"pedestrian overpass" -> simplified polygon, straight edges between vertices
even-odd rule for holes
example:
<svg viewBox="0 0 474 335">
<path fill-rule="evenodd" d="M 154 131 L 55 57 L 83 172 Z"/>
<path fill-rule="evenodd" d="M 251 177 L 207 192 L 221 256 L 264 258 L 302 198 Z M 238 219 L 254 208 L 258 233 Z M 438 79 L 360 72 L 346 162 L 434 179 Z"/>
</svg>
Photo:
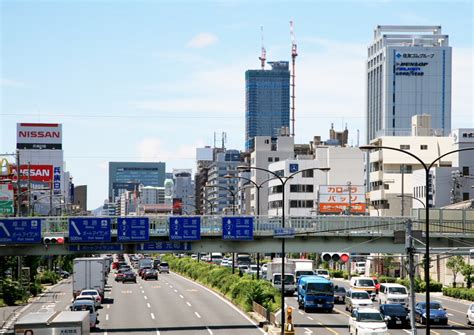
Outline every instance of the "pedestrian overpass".
<svg viewBox="0 0 474 335">
<path fill-rule="evenodd" d="M 285 229 L 282 229 L 282 218 L 266 216 L 252 217 L 252 233 L 244 239 L 225 239 L 223 216 L 199 216 L 200 239 L 190 240 L 171 240 L 170 216 L 147 216 L 149 222 L 146 240 L 129 242 L 119 241 L 120 221 L 124 218 L 112 217 L 100 217 L 95 219 L 110 219 L 110 241 L 103 242 L 78 243 L 71 241 L 70 219 L 75 218 L 67 217 L 12 218 L 8 220 L 41 220 L 41 239 L 33 243 L 5 242 L 3 228 L 10 224 L 7 219 L 0 219 L 0 255 L 24 256 L 29 255 L 55 255 L 97 253 L 164 253 L 168 252 L 187 253 L 225 252 L 280 253 L 284 240 L 286 252 L 313 252 L 386 253 L 405 253 L 406 226 L 407 220 L 412 220 L 416 246 L 421 252 L 425 236 L 424 210 L 414 210 L 411 217 L 326 216 L 318 215 L 307 217 L 285 217 Z M 464 254 L 470 248 L 474 248 L 474 210 L 430 210 L 430 248 L 442 248 L 449 251 L 462 250 Z M 62 244 L 45 243 L 56 237 Z M 243 218 L 237 215 L 229 218 Z"/>
</svg>

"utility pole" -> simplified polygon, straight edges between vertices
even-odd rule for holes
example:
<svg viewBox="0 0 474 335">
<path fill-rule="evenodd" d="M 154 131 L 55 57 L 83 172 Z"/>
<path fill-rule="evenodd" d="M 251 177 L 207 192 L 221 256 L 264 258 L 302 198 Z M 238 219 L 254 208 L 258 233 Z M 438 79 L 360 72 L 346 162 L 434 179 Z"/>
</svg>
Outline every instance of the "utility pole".
<svg viewBox="0 0 474 335">
<path fill-rule="evenodd" d="M 346 184 L 348 185 L 349 201 L 349 208 L 348 215 L 351 215 L 352 207 L 351 194 L 352 196 L 351 191 L 351 181 L 350 181 Z"/>
<path fill-rule="evenodd" d="M 405 166 L 403 163 L 401 166 L 401 215 L 403 218 L 404 214 L 404 180 Z"/>
<path fill-rule="evenodd" d="M 408 256 L 408 263 L 409 267 L 408 271 L 410 283 L 410 314 L 411 334 L 415 335 L 417 334 L 415 318 L 415 304 L 416 300 L 415 291 L 415 275 L 414 252 L 414 242 L 412 228 L 412 223 L 411 219 L 408 219 L 406 227 L 407 234 L 406 237 L 406 252 Z"/>
<path fill-rule="evenodd" d="M 33 215 L 31 213 L 31 165 L 29 161 L 28 164 L 28 216 L 29 216 Z"/>
<path fill-rule="evenodd" d="M 20 153 L 18 149 L 16 152 L 16 156 L 17 176 L 17 215 L 15 216 L 19 217 L 21 216 L 21 212 L 20 214 L 21 208 L 21 196 L 20 198 L 21 193 L 21 189 L 20 185 L 21 185 L 20 181 L 21 177 L 20 160 Z"/>
</svg>

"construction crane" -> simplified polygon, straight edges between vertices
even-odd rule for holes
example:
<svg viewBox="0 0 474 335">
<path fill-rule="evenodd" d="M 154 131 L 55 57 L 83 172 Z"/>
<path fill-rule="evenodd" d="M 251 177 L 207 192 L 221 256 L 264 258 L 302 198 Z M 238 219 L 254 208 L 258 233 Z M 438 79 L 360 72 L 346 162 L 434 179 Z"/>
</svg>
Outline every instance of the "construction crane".
<svg viewBox="0 0 474 335">
<path fill-rule="evenodd" d="M 261 55 L 259 58 L 259 59 L 261 62 L 261 69 L 264 70 L 266 59 L 266 50 L 264 46 L 264 35 L 263 24 L 261 27 Z"/>
<path fill-rule="evenodd" d="M 292 65 L 291 80 L 292 78 L 291 86 L 292 90 L 291 97 L 292 104 L 291 109 L 291 136 L 294 137 L 295 135 L 295 61 L 297 56 L 298 56 L 293 24 L 293 21 L 290 21 L 290 34 L 292 42 L 291 54 L 292 60 Z"/>
</svg>

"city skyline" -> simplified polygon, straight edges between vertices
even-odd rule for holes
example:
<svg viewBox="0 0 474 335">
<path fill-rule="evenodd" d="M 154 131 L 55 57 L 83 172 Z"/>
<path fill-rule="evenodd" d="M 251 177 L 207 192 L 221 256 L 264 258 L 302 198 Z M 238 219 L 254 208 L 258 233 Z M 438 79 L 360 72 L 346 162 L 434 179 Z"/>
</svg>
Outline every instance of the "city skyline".
<svg viewBox="0 0 474 335">
<path fill-rule="evenodd" d="M 472 2 L 425 2 L 350 2 L 334 4 L 328 2 L 288 4 L 284 3 L 269 7 L 263 4 L 208 2 L 196 5 L 164 3 L 123 3 L 119 6 L 105 3 L 36 3 L 3 1 L 1 5 L 2 37 L 0 143 L 1 152 L 12 152 L 15 148 L 17 122 L 53 122 L 63 124 L 63 145 L 67 171 L 71 172 L 76 185 L 87 184 L 89 191 L 88 200 L 90 209 L 100 206 L 107 197 L 108 161 L 166 161 L 168 172 L 173 168 L 195 168 L 195 148 L 213 144 L 214 133 L 227 132 L 227 148 L 243 149 L 245 133 L 245 70 L 260 68 L 260 25 L 264 25 L 267 59 L 289 61 L 291 54 L 289 20 L 293 19 L 299 52 L 296 71 L 296 143 L 306 143 L 315 135 L 327 136 L 332 122 L 338 131 L 349 125 L 349 144 L 356 145 L 356 129 L 360 130 L 360 143 L 365 140 L 365 62 L 375 26 L 379 24 L 408 24 L 441 25 L 453 48 L 452 128 L 473 127 L 472 96 Z M 444 15 L 448 7 L 451 15 Z"/>
</svg>

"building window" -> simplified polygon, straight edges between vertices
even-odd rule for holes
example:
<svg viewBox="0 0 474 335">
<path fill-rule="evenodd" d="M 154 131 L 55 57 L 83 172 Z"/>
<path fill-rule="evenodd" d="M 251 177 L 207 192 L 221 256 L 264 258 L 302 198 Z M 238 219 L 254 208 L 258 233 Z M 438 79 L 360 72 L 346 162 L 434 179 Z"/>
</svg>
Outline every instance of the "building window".
<svg viewBox="0 0 474 335">
<path fill-rule="evenodd" d="M 291 200 L 290 203 L 290 208 L 313 208 L 314 204 L 313 200 Z"/>
<path fill-rule="evenodd" d="M 280 161 L 280 158 L 279 157 L 275 157 L 274 161 L 276 162 Z"/>
<path fill-rule="evenodd" d="M 269 144 L 270 142 L 267 138 L 264 142 L 265 144 Z"/>
<path fill-rule="evenodd" d="M 400 149 L 405 150 L 410 150 L 410 145 L 405 144 L 401 144 L 403 145 L 400 145 Z"/>
<path fill-rule="evenodd" d="M 469 168 L 468 166 L 464 166 L 462 169 L 462 172 L 463 176 L 469 176 Z"/>
<path fill-rule="evenodd" d="M 402 164 L 401 166 L 400 164 L 400 173 L 411 174 L 413 172 L 412 169 L 412 165 L 406 165 Z"/>
<path fill-rule="evenodd" d="M 428 145 L 420 145 L 420 150 L 428 150 Z"/>
<path fill-rule="evenodd" d="M 468 192 L 463 192 L 463 201 L 471 200 L 470 199 L 470 197 Z"/>
<path fill-rule="evenodd" d="M 304 171 L 301 173 L 303 178 L 313 178 L 314 176 L 314 170 L 307 170 L 305 171 Z"/>
<path fill-rule="evenodd" d="M 273 158 L 272 157 L 268 157 L 268 162 L 273 162 Z"/>
<path fill-rule="evenodd" d="M 270 189 L 272 194 L 282 193 L 283 187 L 282 185 L 279 185 L 271 187 L 271 189 Z"/>
<path fill-rule="evenodd" d="M 290 185 L 290 192 L 297 193 L 312 193 L 314 188 L 314 186 L 309 184 L 304 184 L 300 185 Z"/>
</svg>

